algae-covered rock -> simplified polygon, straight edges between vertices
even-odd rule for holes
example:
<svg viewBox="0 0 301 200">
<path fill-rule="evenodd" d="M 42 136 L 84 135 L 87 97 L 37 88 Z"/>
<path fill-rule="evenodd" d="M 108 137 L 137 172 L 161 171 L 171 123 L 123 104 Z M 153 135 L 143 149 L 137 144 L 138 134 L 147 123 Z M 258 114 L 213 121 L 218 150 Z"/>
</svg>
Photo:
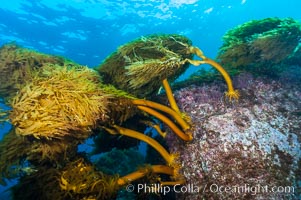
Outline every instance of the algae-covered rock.
<svg viewBox="0 0 301 200">
<path fill-rule="evenodd" d="M 286 82 L 281 82 L 265 77 L 255 77 L 250 74 L 243 73 L 233 78 L 242 95 L 240 99 L 232 105 L 222 99 L 223 92 L 219 84 L 213 83 L 201 86 L 192 86 L 181 89 L 174 94 L 180 108 L 190 116 L 195 128 L 193 132 L 194 140 L 184 146 L 173 134 L 167 134 L 166 140 L 171 152 L 180 152 L 180 158 L 182 172 L 187 180 L 186 185 L 192 185 L 198 187 L 201 192 L 177 193 L 177 199 L 182 200 L 218 199 L 229 200 L 237 199 L 252 200 L 266 199 L 297 200 L 301 199 L 300 183 L 301 177 L 301 148 L 300 139 L 301 117 L 300 113 L 301 103 L 300 99 L 301 95 L 300 86 L 286 76 Z M 273 192 L 269 192 L 273 187 L 277 189 Z M 231 192 L 226 193 L 226 186 Z"/>
<path fill-rule="evenodd" d="M 227 71 L 235 68 L 234 72 L 247 71 L 257 74 L 269 74 L 273 73 L 276 74 L 284 68 L 285 68 L 285 61 L 293 55 L 297 48 L 301 37 L 301 23 L 291 18 L 286 18 L 282 19 L 278 18 L 267 18 L 260 20 L 252 20 L 236 27 L 226 33 L 223 38 L 224 42 L 218 53 L 218 58 L 223 66 L 227 67 Z"/>
<path fill-rule="evenodd" d="M 178 35 L 150 35 L 152 36 L 142 37 L 119 47 L 117 51 L 113 53 L 108 57 L 105 60 L 98 68 L 99 73 L 103 76 L 104 83 L 113 85 L 116 87 L 139 97 L 146 97 L 155 94 L 159 89 L 163 79 L 168 78 L 169 80 L 173 80 L 186 70 L 189 65 L 182 61 L 187 58 L 191 58 L 192 53 L 189 53 L 188 49 L 192 42 L 186 37 Z"/>
<path fill-rule="evenodd" d="M 0 79 L 0 97 L 4 97 L 6 98 L 14 95 L 20 86 L 26 82 L 30 80 L 33 71 L 39 68 L 44 64 L 48 63 L 53 64 L 63 65 L 64 63 L 71 62 L 66 60 L 62 57 L 48 55 L 37 52 L 29 49 L 23 48 L 14 44 L 8 44 L 0 47 L 0 68 L 1 72 Z"/>
</svg>

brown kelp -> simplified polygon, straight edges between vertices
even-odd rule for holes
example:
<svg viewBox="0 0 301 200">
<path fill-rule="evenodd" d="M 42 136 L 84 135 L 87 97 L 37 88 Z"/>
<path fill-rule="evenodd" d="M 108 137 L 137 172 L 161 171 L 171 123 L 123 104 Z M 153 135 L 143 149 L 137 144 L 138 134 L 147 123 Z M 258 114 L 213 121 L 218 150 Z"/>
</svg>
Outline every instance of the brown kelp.
<svg viewBox="0 0 301 200">
<path fill-rule="evenodd" d="M 8 44 L 1 47 L 0 52 L 0 68 L 1 72 L 0 85 L 0 97 L 5 97 L 6 98 L 15 94 L 24 82 L 30 79 L 32 75 L 32 71 L 33 71 L 41 67 L 44 63 L 54 64 L 73 63 L 67 60 L 62 57 L 48 55 L 44 54 L 28 49 L 24 48 L 12 43 L 13 44 Z"/>
<path fill-rule="evenodd" d="M 187 50 L 187 46 L 191 46 L 191 42 L 188 38 L 178 35 L 162 35 L 153 35 L 142 37 L 119 47 L 117 51 L 108 56 L 98 68 L 99 73 L 103 76 L 103 80 L 105 84 L 111 84 L 118 88 L 128 92 L 138 97 L 148 97 L 157 93 L 161 86 L 161 82 L 166 78 L 173 80 L 186 70 L 189 65 L 181 62 L 186 58 L 192 58 L 192 55 Z"/>
<path fill-rule="evenodd" d="M 63 137 L 74 132 L 74 137 L 85 137 L 84 132 L 90 132 L 90 128 L 95 127 L 98 120 L 105 120 L 107 117 L 106 110 L 109 95 L 105 94 L 101 89 L 99 85 L 99 77 L 94 71 L 86 67 L 73 67 L 53 65 L 43 66 L 39 73 L 33 75 L 32 80 L 25 85 L 11 101 L 12 112 L 10 114 L 11 123 L 16 126 L 16 134 L 26 136 L 30 135 L 39 138 L 43 137 L 47 139 Z M 77 133 L 82 131 L 82 134 Z"/>
<path fill-rule="evenodd" d="M 119 189 L 135 181 L 143 178 L 150 183 L 157 183 L 163 185 L 176 185 L 185 183 L 178 160 L 179 156 L 178 152 L 171 152 L 150 135 L 142 133 L 146 127 L 153 127 L 163 137 L 167 137 L 160 125 L 161 122 L 171 129 L 181 141 L 190 142 L 193 138 L 192 133 L 194 126 L 189 116 L 180 110 L 175 100 L 168 80 L 174 80 L 191 64 L 198 66 L 204 64 L 209 64 L 219 71 L 226 81 L 228 88 L 225 96 L 229 99 L 239 99 L 239 93 L 234 89 L 230 76 L 218 63 L 205 56 L 199 48 L 192 46 L 188 38 L 177 35 L 154 35 L 140 38 L 122 46 L 114 53 L 104 61 L 97 71 L 77 64 L 62 62 L 45 62 L 28 71 L 29 77 L 16 87 L 16 92 L 6 99 L 11 109 L 2 116 L 11 122 L 13 129 L 0 144 L 1 150 L 8 147 L 8 151 L 1 151 L 0 163 L 4 163 L 6 159 L 10 161 L 3 165 L 2 178 L 10 178 L 9 170 L 20 165 L 21 161 L 28 161 L 28 173 L 23 173 L 20 184 L 15 189 L 15 197 L 19 199 L 18 192 L 27 189 L 26 199 L 114 199 Z M 87 139 L 100 134 L 109 134 L 117 137 L 130 138 L 145 142 L 158 152 L 163 159 L 163 163 L 142 166 L 135 171 L 125 175 L 107 175 L 100 171 L 81 154 L 77 152 L 77 146 Z M 156 102 L 153 97 L 162 85 L 166 93 L 169 106 Z M 110 141 L 100 140 L 100 146 Z M 198 56 L 200 60 L 192 60 L 193 55 Z M 34 182 L 31 189 L 27 187 L 30 182 Z"/>
<path fill-rule="evenodd" d="M 278 18 L 267 18 L 259 20 L 252 20 L 236 27 L 228 31 L 223 37 L 223 44 L 220 49 L 217 58 L 225 68 L 231 72 L 246 71 L 258 74 L 272 74 L 276 75 L 285 69 L 286 63 L 295 53 L 298 50 L 301 37 L 301 26 L 300 22 L 291 18 Z"/>
</svg>

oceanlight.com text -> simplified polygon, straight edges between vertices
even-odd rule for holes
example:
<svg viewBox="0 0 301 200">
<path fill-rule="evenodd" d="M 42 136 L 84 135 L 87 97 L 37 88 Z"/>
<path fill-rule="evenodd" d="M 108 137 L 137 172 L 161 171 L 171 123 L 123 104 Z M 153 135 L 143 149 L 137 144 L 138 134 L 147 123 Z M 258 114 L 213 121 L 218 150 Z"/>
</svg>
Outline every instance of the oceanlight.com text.
<svg viewBox="0 0 301 200">
<path fill-rule="evenodd" d="M 292 186 L 277 186 L 259 185 L 261 184 L 253 185 L 247 184 L 241 185 L 227 186 L 216 184 L 207 185 L 203 185 L 202 187 L 192 184 L 183 185 L 177 184 L 173 186 L 170 186 L 158 184 L 138 184 L 136 185 L 130 184 L 126 186 L 126 191 L 131 192 L 135 191 L 138 193 L 155 193 L 164 195 L 171 192 L 180 193 L 204 193 L 206 192 L 223 194 L 222 193 L 228 194 L 232 193 L 245 194 L 258 195 L 256 194 L 270 193 L 286 195 L 293 195 L 296 189 Z"/>
<path fill-rule="evenodd" d="M 211 184 L 209 187 L 209 191 L 213 193 L 248 193 L 252 195 L 260 194 L 264 193 L 287 194 L 293 194 L 295 190 L 296 189 L 292 186 L 275 186 L 261 185 L 259 184 L 252 186 L 248 184 L 245 184 L 241 186 L 236 185 L 234 186 L 226 186 L 215 184 Z"/>
</svg>

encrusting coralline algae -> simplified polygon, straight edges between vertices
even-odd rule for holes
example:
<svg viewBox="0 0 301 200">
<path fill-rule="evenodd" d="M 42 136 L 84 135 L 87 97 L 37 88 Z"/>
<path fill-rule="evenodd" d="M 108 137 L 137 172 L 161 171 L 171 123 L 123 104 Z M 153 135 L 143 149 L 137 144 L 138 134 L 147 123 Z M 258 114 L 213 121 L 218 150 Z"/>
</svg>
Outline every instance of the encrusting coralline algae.
<svg viewBox="0 0 301 200">
<path fill-rule="evenodd" d="M 258 77 L 254 78 L 249 74 L 242 74 L 234 79 L 234 83 L 240 89 L 241 97 L 238 102 L 232 103 L 224 101 L 222 97 L 222 89 L 218 88 L 216 83 L 204 86 L 191 86 L 175 92 L 175 96 L 180 108 L 190 116 L 194 124 L 193 141 L 185 145 L 171 134 L 167 134 L 167 140 L 171 151 L 180 152 L 181 158 L 182 170 L 188 185 L 196 185 L 200 187 L 200 193 L 179 194 L 179 199 L 282 199 L 298 199 L 300 185 L 301 157 L 300 132 L 301 118 L 299 113 L 301 106 L 300 98 L 301 94 L 300 88 L 292 82 L 278 82 Z M 222 187 L 230 187 L 228 192 L 223 191 Z M 266 188 L 270 190 L 277 188 L 275 192 L 267 192 Z M 217 193 L 217 186 L 221 191 Z"/>
</svg>

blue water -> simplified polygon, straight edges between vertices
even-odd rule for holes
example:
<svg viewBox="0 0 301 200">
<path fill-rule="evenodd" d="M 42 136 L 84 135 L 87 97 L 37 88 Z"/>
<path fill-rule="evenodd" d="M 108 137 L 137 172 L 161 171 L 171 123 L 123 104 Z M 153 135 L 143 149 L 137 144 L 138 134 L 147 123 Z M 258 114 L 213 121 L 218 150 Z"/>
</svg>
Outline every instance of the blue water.
<svg viewBox="0 0 301 200">
<path fill-rule="evenodd" d="M 260 19 L 268 17 L 290 17 L 301 21 L 301 0 L 295 0 L 190 0 L 126 0 L 45 0 L 14 0 L 6 1 L 2 0 L 0 4 L 0 45 L 11 42 L 45 53 L 65 56 L 83 65 L 96 66 L 119 46 L 143 35 L 158 33 L 175 33 L 184 35 L 191 39 L 194 45 L 200 47 L 207 57 L 214 58 L 222 42 L 222 37 L 226 31 L 238 25 L 253 19 Z M 9 128 L 9 125 L 0 128 L 0 139 Z M 197 68 L 191 67 L 182 78 L 186 77 Z M 0 194 L 6 188 L 0 187 Z M 0 195 L 0 199 L 6 198 Z"/>
<path fill-rule="evenodd" d="M 125 1 L 119 0 L 40 0 L 12 0 L 0 2 L 0 45 L 13 41 L 21 45 L 46 53 L 61 55 L 65 56 L 83 65 L 96 66 L 119 46 L 143 35 L 157 33 L 175 33 L 182 34 L 190 38 L 196 46 L 200 47 L 208 57 L 215 57 L 217 51 L 221 44 L 221 38 L 228 29 L 250 20 L 268 17 L 291 17 L 301 21 L 301 1 L 297 0 L 224 0 L 153 0 L 129 0 Z"/>
</svg>

